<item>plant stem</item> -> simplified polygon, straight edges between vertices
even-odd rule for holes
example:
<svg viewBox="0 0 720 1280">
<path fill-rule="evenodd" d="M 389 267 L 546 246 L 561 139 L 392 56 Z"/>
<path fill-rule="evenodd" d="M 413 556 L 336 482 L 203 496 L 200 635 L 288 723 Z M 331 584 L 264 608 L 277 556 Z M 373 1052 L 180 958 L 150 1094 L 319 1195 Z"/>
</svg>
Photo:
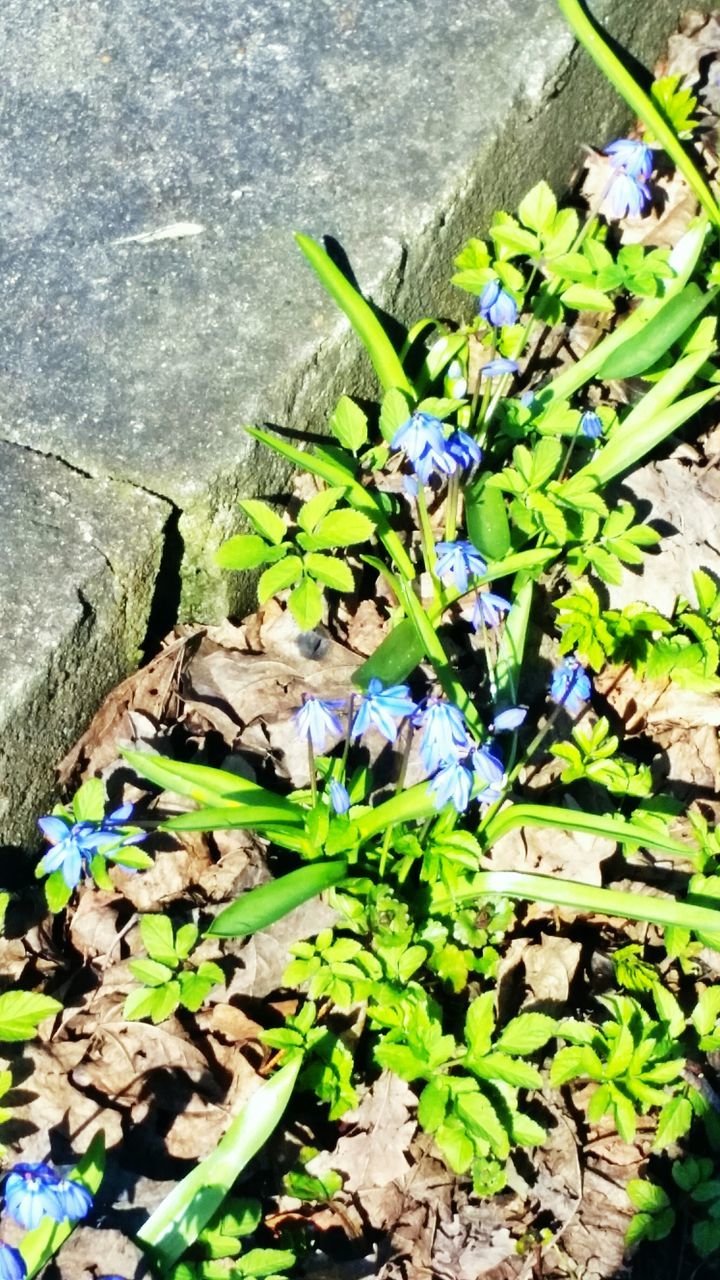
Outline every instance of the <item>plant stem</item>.
<svg viewBox="0 0 720 1280">
<path fill-rule="evenodd" d="M 308 763 L 310 780 L 311 802 L 312 809 L 316 808 L 318 795 L 317 790 L 316 772 L 314 751 L 311 739 L 308 736 Z"/>
</svg>

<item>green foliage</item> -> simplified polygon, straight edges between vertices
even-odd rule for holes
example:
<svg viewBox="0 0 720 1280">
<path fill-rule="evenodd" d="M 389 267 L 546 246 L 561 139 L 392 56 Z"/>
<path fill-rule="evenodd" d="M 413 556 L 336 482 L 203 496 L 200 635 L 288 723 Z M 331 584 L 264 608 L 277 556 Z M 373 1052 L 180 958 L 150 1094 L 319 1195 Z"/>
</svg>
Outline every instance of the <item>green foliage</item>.
<svg viewBox="0 0 720 1280">
<path fill-rule="evenodd" d="M 365 513 L 340 504 L 347 491 L 342 485 L 326 487 L 299 508 L 295 530 L 289 530 L 284 521 L 267 503 L 257 500 L 245 500 L 239 505 L 254 528 L 255 533 L 235 535 L 222 545 L 215 559 L 221 568 L 232 570 L 250 570 L 269 564 L 258 581 L 258 598 L 261 605 L 281 590 L 293 588 L 288 604 L 301 630 L 312 630 L 322 617 L 325 588 L 350 594 L 355 586 L 352 571 L 346 561 L 328 553 L 366 542 L 374 533 L 374 524 Z M 359 425 L 361 412 L 345 397 L 341 401 L 331 423 L 335 431 L 351 442 L 360 439 Z"/>
<path fill-rule="evenodd" d="M 674 1184 L 672 1199 L 664 1188 L 650 1181 L 635 1179 L 628 1181 L 627 1191 L 632 1204 L 638 1211 L 632 1218 L 626 1234 L 626 1242 L 630 1247 L 644 1240 L 656 1241 L 667 1237 L 675 1223 L 677 1215 L 673 1203 L 679 1200 L 685 1215 L 691 1220 L 690 1239 L 697 1254 L 702 1258 L 708 1258 L 720 1250 L 720 1181 L 712 1158 L 690 1156 L 683 1160 L 672 1162 L 670 1173 Z"/>
<path fill-rule="evenodd" d="M 609 723 L 605 717 L 601 717 L 590 727 L 582 723 L 572 729 L 573 741 L 551 745 L 552 755 L 567 762 L 560 777 L 562 782 L 569 783 L 581 779 L 586 779 L 617 795 L 647 796 L 652 791 L 652 777 L 648 767 L 638 765 L 628 757 L 618 754 L 619 740 L 615 735 L 611 735 Z"/>
<path fill-rule="evenodd" d="M 651 87 L 652 99 L 669 126 L 678 137 L 689 137 L 698 124 L 695 114 L 699 100 L 689 87 L 682 87 L 682 75 L 672 74 L 654 80 Z M 645 139 L 649 144 L 655 140 L 650 129 L 645 130 Z"/>
<path fill-rule="evenodd" d="M 58 1000 L 40 993 L 24 991 L 9 991 L 0 995 L 0 1042 L 15 1042 L 28 1040 L 34 1037 L 38 1026 L 44 1019 L 62 1012 L 62 1004 Z"/>
<path fill-rule="evenodd" d="M 197 1013 L 213 986 L 224 983 L 224 975 L 218 964 L 203 960 L 196 968 L 187 963 L 198 938 L 198 927 L 191 923 L 180 925 L 175 932 L 170 917 L 157 914 L 141 916 L 140 932 L 148 957 L 129 961 L 129 967 L 133 975 L 142 985 L 126 997 L 122 1015 L 128 1020 L 141 1020 L 149 1017 L 154 1024 L 166 1021 L 180 1006 Z"/>
</svg>

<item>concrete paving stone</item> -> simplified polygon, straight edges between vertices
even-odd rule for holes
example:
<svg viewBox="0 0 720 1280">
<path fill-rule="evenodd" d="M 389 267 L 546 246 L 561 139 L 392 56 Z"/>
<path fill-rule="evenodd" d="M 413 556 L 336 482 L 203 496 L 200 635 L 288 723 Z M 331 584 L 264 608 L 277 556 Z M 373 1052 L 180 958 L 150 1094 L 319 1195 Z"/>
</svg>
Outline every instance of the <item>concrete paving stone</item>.
<svg viewBox="0 0 720 1280">
<path fill-rule="evenodd" d="M 367 364 L 292 243 L 293 228 L 341 242 L 363 287 L 377 303 L 408 319 L 439 309 L 457 314 L 462 296 L 447 286 L 453 256 L 494 207 L 511 204 L 541 176 L 562 188 L 584 144 L 601 144 L 624 124 L 626 110 L 566 30 L 551 0 L 370 0 L 126 0 L 3 0 L 0 23 L 3 74 L 0 309 L 0 437 L 62 460 L 90 475 L 124 480 L 167 498 L 179 511 L 181 615 L 212 621 L 237 602 L 234 579 L 213 569 L 212 551 L 237 525 L 236 498 L 281 489 L 283 470 L 242 434 L 242 422 L 276 421 L 299 428 L 320 424 L 338 392 L 371 388 Z M 599 0 L 594 9 L 619 39 L 648 61 L 659 52 L 683 5 L 676 0 Z M 201 232 L 140 242 L 132 236 L 193 223 Z"/>
<path fill-rule="evenodd" d="M 125 483 L 79 476 L 64 465 L 13 445 L 0 442 L 0 526 L 4 551 L 0 564 L 0 846 L 31 842 L 37 815 L 43 812 L 52 794 L 55 765 L 77 738 L 103 696 L 135 667 L 145 635 L 170 505 Z"/>
</svg>

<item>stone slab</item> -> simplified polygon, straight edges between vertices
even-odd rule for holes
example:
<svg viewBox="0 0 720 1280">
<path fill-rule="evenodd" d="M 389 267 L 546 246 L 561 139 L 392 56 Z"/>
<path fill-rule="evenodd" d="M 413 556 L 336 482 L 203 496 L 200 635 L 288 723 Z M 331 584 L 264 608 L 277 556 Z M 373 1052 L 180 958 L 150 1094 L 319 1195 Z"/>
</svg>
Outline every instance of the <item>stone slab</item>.
<svg viewBox="0 0 720 1280">
<path fill-rule="evenodd" d="M 0 443 L 0 525 L 3 548 L 0 572 L 0 844 L 13 845 L 32 841 L 36 817 L 45 810 L 52 793 L 55 765 L 74 742 L 104 695 L 137 665 L 159 569 L 169 505 L 122 482 L 81 477 L 66 466 L 13 445 Z"/>
<path fill-rule="evenodd" d="M 457 0 L 441 9 L 436 0 L 178 0 L 169 7 L 164 0 L 4 0 L 0 16 L 4 103 L 0 124 L 2 246 L 0 250 L 0 438 L 60 459 L 96 477 L 124 480 L 167 499 L 179 510 L 182 615 L 213 620 L 233 605 L 233 580 L 212 569 L 212 551 L 235 528 L 237 496 L 278 491 L 283 473 L 241 433 L 242 422 L 273 420 L 300 428 L 319 424 L 338 391 L 369 388 L 367 366 L 292 243 L 293 228 L 341 242 L 365 291 L 405 319 L 462 305 L 447 287 L 453 254 L 494 207 L 513 202 L 541 176 L 562 187 L 584 143 L 601 143 L 622 126 L 626 110 L 566 31 L 553 0 Z M 682 6 L 677 0 L 599 0 L 595 8 L 616 37 L 648 61 L 658 53 Z M 190 222 L 203 230 L 141 242 L 131 237 Z"/>
</svg>

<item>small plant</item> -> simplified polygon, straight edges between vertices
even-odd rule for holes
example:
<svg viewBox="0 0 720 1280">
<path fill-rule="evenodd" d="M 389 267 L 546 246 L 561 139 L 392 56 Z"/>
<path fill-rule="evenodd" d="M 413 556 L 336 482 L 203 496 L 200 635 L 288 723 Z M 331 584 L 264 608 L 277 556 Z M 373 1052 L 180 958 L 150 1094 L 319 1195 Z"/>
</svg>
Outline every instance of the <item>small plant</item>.
<svg viewBox="0 0 720 1280">
<path fill-rule="evenodd" d="M 165 1021 L 180 1007 L 197 1013 L 213 986 L 224 983 L 224 975 L 218 964 L 204 960 L 196 968 L 189 965 L 189 958 L 199 936 L 197 925 L 189 923 L 180 926 L 174 931 L 172 922 L 167 916 L 152 914 L 141 917 L 139 932 L 149 957 L 129 961 L 129 967 L 133 975 L 142 985 L 138 990 L 130 992 L 125 1001 L 122 1015 L 129 1020 L 149 1019 L 156 1024 Z"/>
</svg>

